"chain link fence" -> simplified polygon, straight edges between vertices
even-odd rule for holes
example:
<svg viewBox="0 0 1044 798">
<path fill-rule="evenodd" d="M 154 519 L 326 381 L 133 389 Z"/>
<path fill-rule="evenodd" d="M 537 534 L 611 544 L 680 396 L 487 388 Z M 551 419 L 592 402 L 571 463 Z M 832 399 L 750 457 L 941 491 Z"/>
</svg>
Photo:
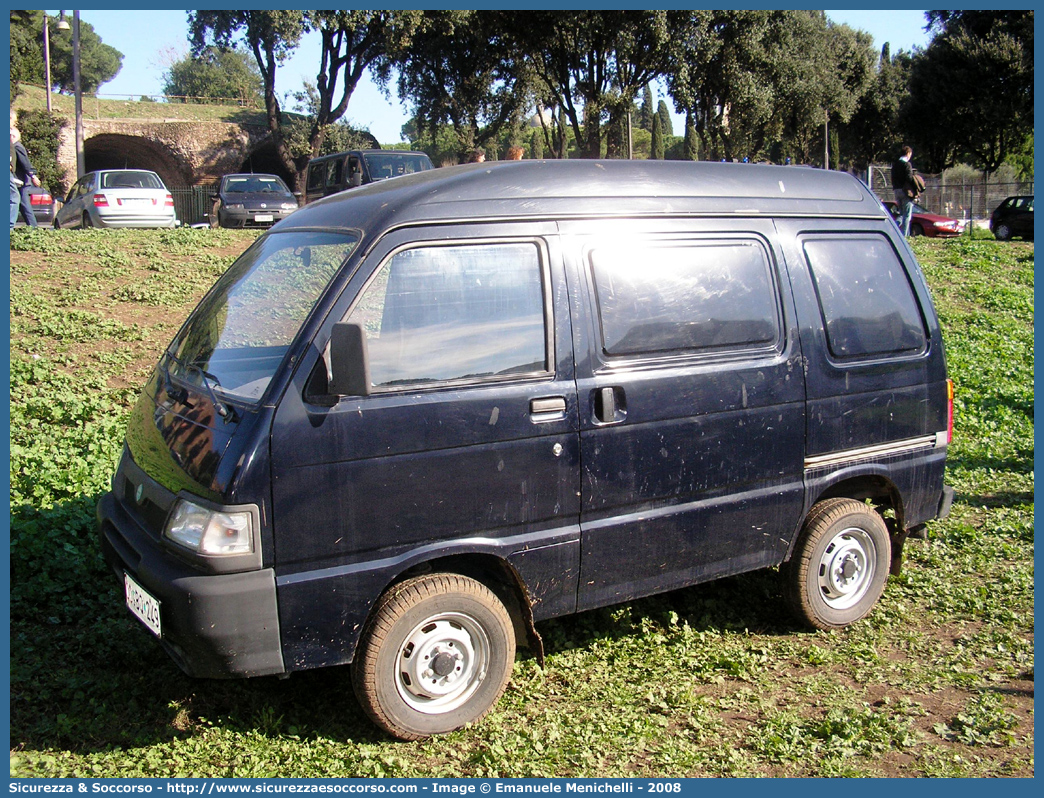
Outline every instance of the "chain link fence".
<svg viewBox="0 0 1044 798">
<path fill-rule="evenodd" d="M 1001 202 L 1010 195 L 1034 195 L 1034 183 L 1030 181 L 991 182 L 983 175 L 976 179 L 961 178 L 948 180 L 945 175 L 931 175 L 919 173 L 925 181 L 926 189 L 917 202 L 929 211 L 956 219 L 984 222 Z M 866 183 L 879 198 L 890 200 L 894 198 L 891 183 L 891 165 L 884 166 L 877 165 L 870 167 Z"/>
</svg>

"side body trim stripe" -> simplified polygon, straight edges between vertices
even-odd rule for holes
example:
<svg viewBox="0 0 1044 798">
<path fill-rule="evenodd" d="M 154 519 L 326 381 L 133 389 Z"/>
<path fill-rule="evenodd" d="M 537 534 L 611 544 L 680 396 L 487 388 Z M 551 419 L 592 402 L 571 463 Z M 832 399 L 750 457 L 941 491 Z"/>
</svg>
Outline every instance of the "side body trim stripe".
<svg viewBox="0 0 1044 798">
<path fill-rule="evenodd" d="M 805 470 L 829 467 L 861 461 L 904 454 L 923 449 L 942 447 L 947 445 L 947 435 L 945 431 L 936 434 L 878 445 L 813 456 L 804 458 L 804 466 Z"/>
</svg>

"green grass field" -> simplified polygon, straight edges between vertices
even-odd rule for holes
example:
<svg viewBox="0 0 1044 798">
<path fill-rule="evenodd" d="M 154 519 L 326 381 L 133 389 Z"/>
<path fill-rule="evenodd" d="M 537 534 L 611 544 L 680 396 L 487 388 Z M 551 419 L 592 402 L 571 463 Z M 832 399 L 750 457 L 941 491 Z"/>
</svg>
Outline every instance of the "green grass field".
<svg viewBox="0 0 1044 798">
<path fill-rule="evenodd" d="M 956 435 L 946 479 L 958 492 L 950 519 L 930 525 L 928 539 L 907 544 L 905 573 L 893 578 L 872 616 L 837 634 L 801 632 L 782 606 L 774 571 L 762 571 L 538 625 L 548 654 L 544 669 L 522 653 L 504 699 L 479 726 L 420 743 L 392 743 L 367 722 L 353 697 L 347 667 L 300 673 L 287 680 L 211 681 L 187 679 L 123 605 L 122 587 L 102 563 L 94 529 L 94 504 L 106 488 L 121 448 L 125 415 L 158 355 L 199 297 L 257 234 L 237 231 L 16 231 L 11 240 L 11 775 L 15 777 L 672 776 L 1033 776 L 1034 255 L 1031 243 L 986 240 L 914 241 L 939 309 L 956 392 Z"/>
</svg>

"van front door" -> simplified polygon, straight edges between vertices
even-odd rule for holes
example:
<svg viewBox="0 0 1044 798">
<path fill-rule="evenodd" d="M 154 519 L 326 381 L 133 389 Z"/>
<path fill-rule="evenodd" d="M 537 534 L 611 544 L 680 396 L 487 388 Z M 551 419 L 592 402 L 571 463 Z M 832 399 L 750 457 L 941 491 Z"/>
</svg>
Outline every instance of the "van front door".
<svg viewBox="0 0 1044 798">
<path fill-rule="evenodd" d="M 570 276 L 587 301 L 575 303 L 574 327 L 582 461 L 581 570 L 578 609 L 587 609 L 780 562 L 799 520 L 803 497 L 804 388 L 793 304 L 770 220 L 719 220 L 708 221 L 615 223 L 593 230 L 588 222 L 562 224 Z"/>
<path fill-rule="evenodd" d="M 491 567 L 509 561 L 526 582 L 537 618 L 574 610 L 579 556 L 579 438 L 568 306 L 553 225 L 456 228 L 451 239 L 440 229 L 428 240 L 416 228 L 385 237 L 366 258 L 315 340 L 325 347 L 335 320 L 359 324 L 366 334 L 370 395 L 329 397 L 316 387 L 327 367 L 313 351 L 280 404 L 271 436 L 277 582 L 285 654 L 315 665 L 347 661 L 369 606 L 392 579 L 414 566 L 454 556 L 458 567 Z"/>
</svg>

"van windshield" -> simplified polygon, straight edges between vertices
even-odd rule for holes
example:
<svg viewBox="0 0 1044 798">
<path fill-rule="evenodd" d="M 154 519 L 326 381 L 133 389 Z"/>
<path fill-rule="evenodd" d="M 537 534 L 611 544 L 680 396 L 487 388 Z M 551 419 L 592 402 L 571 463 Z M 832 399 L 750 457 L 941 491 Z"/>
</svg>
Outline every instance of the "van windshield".
<svg viewBox="0 0 1044 798">
<path fill-rule="evenodd" d="M 173 379 L 226 397 L 254 404 L 260 401 L 299 330 L 330 281 L 357 245 L 359 239 L 351 234 L 299 231 L 264 235 L 234 263 L 199 304 L 168 349 L 162 366 Z"/>
<path fill-rule="evenodd" d="M 375 181 L 432 169 L 432 164 L 428 156 L 422 153 L 404 153 L 392 151 L 383 151 L 379 153 L 367 153 L 363 155 L 371 181 Z"/>
</svg>

